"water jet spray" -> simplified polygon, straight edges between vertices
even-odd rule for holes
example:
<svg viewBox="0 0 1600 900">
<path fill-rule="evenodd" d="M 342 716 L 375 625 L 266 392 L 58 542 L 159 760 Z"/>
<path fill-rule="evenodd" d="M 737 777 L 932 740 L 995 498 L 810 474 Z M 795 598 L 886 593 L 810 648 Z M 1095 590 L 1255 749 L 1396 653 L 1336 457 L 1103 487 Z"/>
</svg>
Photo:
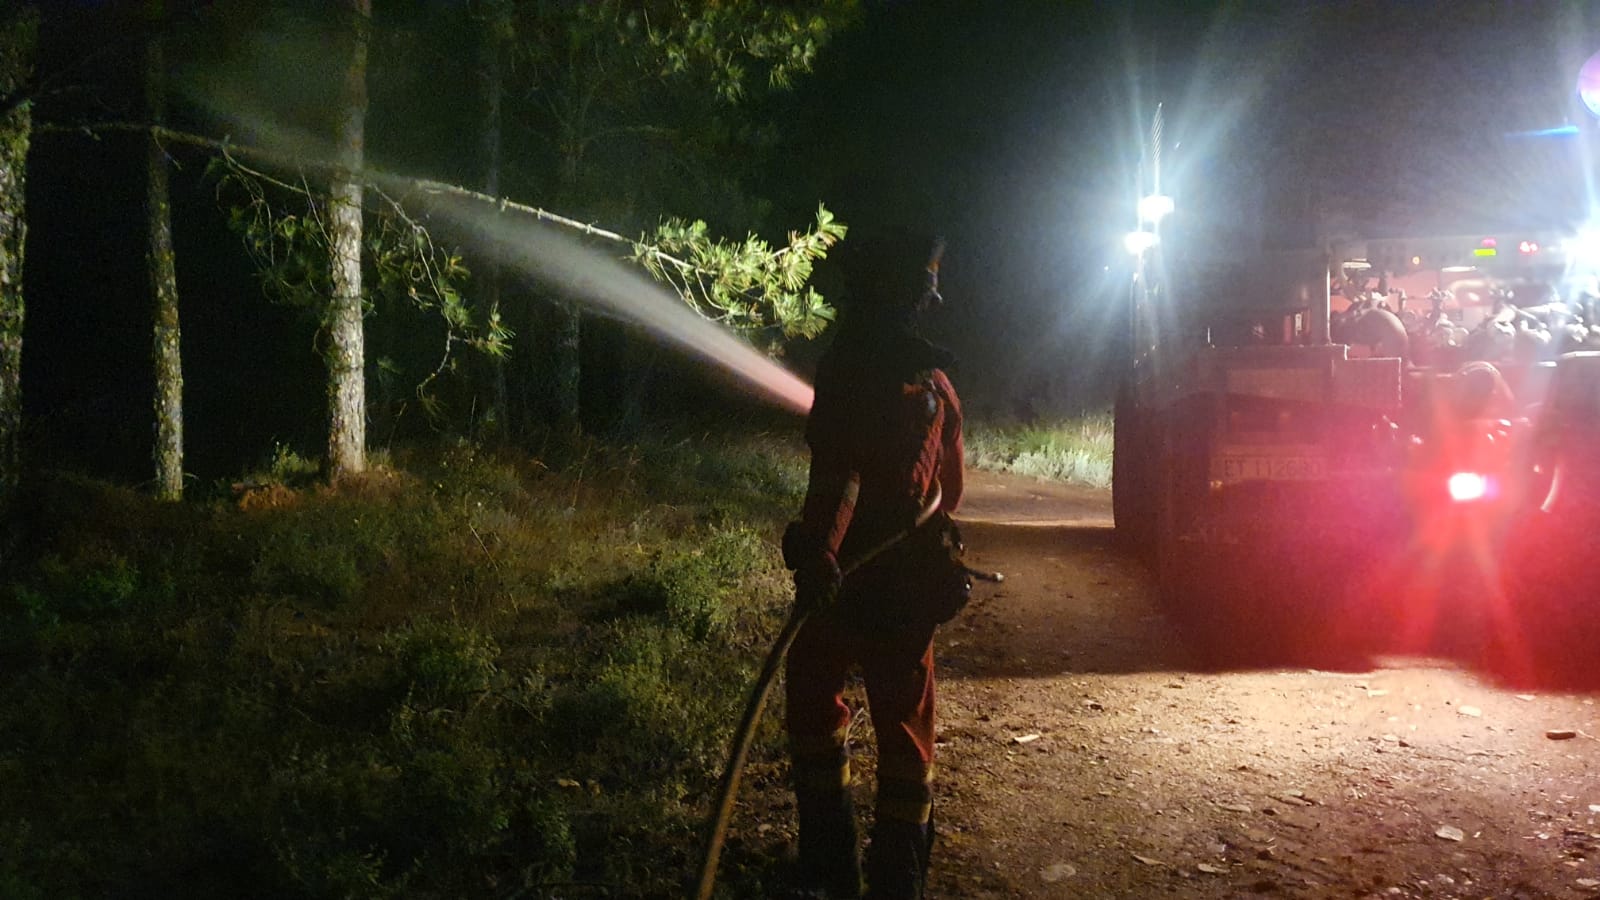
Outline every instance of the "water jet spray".
<svg viewBox="0 0 1600 900">
<path fill-rule="evenodd" d="M 507 268 L 521 270 L 599 313 L 635 324 L 686 353 L 724 369 L 761 398 L 800 415 L 810 412 L 814 391 L 808 383 L 725 328 L 705 318 L 638 269 L 592 247 L 560 228 L 631 244 L 624 236 L 532 207 L 456 185 L 387 172 L 368 166 L 355 175 L 400 194 L 425 196 L 428 211 L 472 242 L 475 249 Z M 245 146 L 161 128 L 155 129 L 165 138 L 261 158 L 293 168 L 308 167 L 326 171 L 339 169 L 330 142 L 264 114 L 241 114 L 247 103 L 230 104 L 235 111 L 222 116 L 267 143 L 265 147 Z"/>
<path fill-rule="evenodd" d="M 562 233 L 535 215 L 536 211 L 461 187 L 367 170 L 367 176 L 379 184 L 401 184 L 429 196 L 429 212 L 470 237 L 472 245 L 501 264 L 528 273 L 601 312 L 632 323 L 692 355 L 723 368 L 766 399 L 802 416 L 810 410 L 814 392 L 810 385 L 727 330 L 701 316 L 641 272 Z"/>
</svg>

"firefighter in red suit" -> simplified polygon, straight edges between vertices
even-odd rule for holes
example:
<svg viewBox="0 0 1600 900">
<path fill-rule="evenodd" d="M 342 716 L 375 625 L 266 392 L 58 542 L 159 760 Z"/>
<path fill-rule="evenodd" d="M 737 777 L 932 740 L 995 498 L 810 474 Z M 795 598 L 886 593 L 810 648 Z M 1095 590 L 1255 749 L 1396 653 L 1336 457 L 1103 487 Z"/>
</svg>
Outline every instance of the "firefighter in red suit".
<svg viewBox="0 0 1600 900">
<path fill-rule="evenodd" d="M 872 900 L 921 898 L 933 841 L 932 800 L 935 683 L 932 639 L 938 622 L 955 613 L 928 614 L 934 604 L 913 551 L 925 526 L 843 580 L 839 568 L 911 526 L 936 497 L 942 514 L 955 511 L 963 492 L 962 410 L 946 370 L 953 362 L 948 353 L 918 336 L 915 324 L 922 310 L 937 302 L 938 245 L 901 238 L 866 242 L 849 271 L 850 296 L 835 342 L 818 364 L 815 400 L 804 432 L 811 452 L 809 485 L 801 517 L 784 536 L 785 559 L 795 572 L 797 603 L 814 610 L 789 652 L 786 673 L 786 717 L 799 819 L 799 862 L 808 887 L 830 898 L 861 897 L 862 877 L 846 738 L 851 712 L 841 698 L 851 669 L 860 666 L 878 749 L 875 822 L 866 853 L 865 881 Z"/>
</svg>

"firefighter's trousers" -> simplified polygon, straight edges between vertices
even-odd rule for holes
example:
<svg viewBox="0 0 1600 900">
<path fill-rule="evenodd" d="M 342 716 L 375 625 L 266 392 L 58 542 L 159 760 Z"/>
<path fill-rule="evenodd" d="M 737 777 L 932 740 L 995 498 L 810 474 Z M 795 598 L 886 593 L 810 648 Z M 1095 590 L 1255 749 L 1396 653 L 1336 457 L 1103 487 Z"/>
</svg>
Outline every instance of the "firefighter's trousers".
<svg viewBox="0 0 1600 900">
<path fill-rule="evenodd" d="M 851 714 L 842 697 L 852 667 L 861 668 L 878 749 L 877 790 L 872 846 L 868 850 L 867 877 L 873 898 L 920 897 L 932 838 L 931 822 L 935 693 L 932 639 L 935 625 L 899 625 L 892 629 L 866 627 L 838 606 L 814 617 L 802 629 L 790 651 L 786 671 L 786 721 L 793 757 L 793 773 L 801 822 L 800 863 L 835 896 L 852 896 L 845 887 L 859 870 L 853 814 L 849 805 L 850 768 L 846 737 Z"/>
</svg>

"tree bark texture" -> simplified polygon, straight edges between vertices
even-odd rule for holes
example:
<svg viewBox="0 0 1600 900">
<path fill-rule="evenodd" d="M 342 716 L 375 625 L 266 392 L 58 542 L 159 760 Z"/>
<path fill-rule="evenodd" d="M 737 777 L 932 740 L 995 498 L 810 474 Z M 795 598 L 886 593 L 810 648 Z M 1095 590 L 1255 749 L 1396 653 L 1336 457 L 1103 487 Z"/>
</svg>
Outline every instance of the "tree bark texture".
<svg viewBox="0 0 1600 900">
<path fill-rule="evenodd" d="M 482 56 L 484 113 L 481 148 L 484 162 L 484 191 L 491 196 L 499 196 L 502 164 L 502 105 L 504 86 L 502 61 L 505 38 L 509 28 L 508 7 L 493 3 L 486 5 L 481 48 Z M 503 356 L 489 356 L 488 361 L 490 383 L 486 408 L 480 416 L 481 431 L 496 439 L 504 439 L 510 430 L 507 376 L 507 367 Z M 488 260 L 483 275 L 483 301 L 490 315 L 499 315 L 501 302 L 501 272 L 498 260 Z"/>
<path fill-rule="evenodd" d="M 579 307 L 573 302 L 558 299 L 554 305 L 555 331 L 555 384 L 558 415 L 562 427 L 578 427 L 581 423 L 580 393 L 581 379 L 581 316 Z"/>
<path fill-rule="evenodd" d="M 565 428 L 581 428 L 581 310 L 577 303 L 556 297 L 552 311 L 554 338 L 553 367 L 556 411 L 559 425 Z M 558 195 L 569 202 L 576 195 L 578 175 L 581 165 L 582 142 L 574 136 L 582 131 L 578 126 L 569 126 L 571 132 L 561 142 L 564 148 L 560 166 Z"/>
<path fill-rule="evenodd" d="M 31 103 L 22 102 L 0 119 L 0 504 L 7 505 L 20 480 L 21 384 L 21 361 L 25 307 L 23 288 L 23 270 L 26 227 L 25 197 L 26 167 L 32 130 Z M 10 94 L 23 88 L 32 75 L 37 35 L 37 16 L 31 8 L 13 8 L 0 23 L 0 93 Z"/>
<path fill-rule="evenodd" d="M 338 167 L 331 184 L 328 232 L 332 295 L 326 323 L 330 342 L 327 350 L 329 417 L 328 465 L 330 481 L 365 471 L 366 465 L 365 445 L 366 413 L 364 366 L 363 294 L 361 264 L 363 187 L 353 173 L 361 171 L 364 159 L 364 128 L 368 102 L 366 83 L 367 56 L 371 22 L 371 0 L 345 0 L 352 15 L 351 50 L 344 81 L 337 138 Z"/>
<path fill-rule="evenodd" d="M 148 264 L 153 302 L 153 358 L 155 381 L 154 412 L 155 442 L 153 452 L 157 496 L 164 500 L 180 500 L 183 492 L 183 380 L 180 321 L 172 236 L 168 162 L 164 148 L 153 131 L 146 139 Z M 159 125 L 164 118 L 165 100 L 164 46 L 158 29 L 147 42 L 145 90 L 147 110 L 153 123 Z M 153 20 L 160 17 L 162 0 L 149 0 Z"/>
</svg>

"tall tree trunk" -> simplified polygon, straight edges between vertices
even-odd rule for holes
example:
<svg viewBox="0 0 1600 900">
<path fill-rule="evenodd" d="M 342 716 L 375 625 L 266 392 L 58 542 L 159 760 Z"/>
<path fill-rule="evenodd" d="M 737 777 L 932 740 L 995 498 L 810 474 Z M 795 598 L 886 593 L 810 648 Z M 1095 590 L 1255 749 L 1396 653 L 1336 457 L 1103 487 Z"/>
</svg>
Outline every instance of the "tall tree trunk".
<svg viewBox="0 0 1600 900">
<path fill-rule="evenodd" d="M 581 386 L 581 316 L 579 306 L 571 301 L 557 299 L 554 308 L 555 330 L 555 352 L 554 357 L 556 398 L 559 423 L 565 428 L 576 428 L 581 426 L 580 390 Z"/>
<path fill-rule="evenodd" d="M 365 438 L 366 412 L 364 369 L 363 299 L 361 265 L 363 187 L 359 173 L 364 163 L 364 128 L 367 109 L 366 69 L 371 22 L 371 0 L 344 0 L 352 16 L 350 54 L 345 73 L 337 139 L 338 170 L 332 180 L 329 234 L 332 296 L 326 324 L 330 340 L 327 356 L 329 371 L 329 435 L 328 454 L 329 478 L 334 481 L 366 470 Z"/>
<path fill-rule="evenodd" d="M 484 192 L 493 197 L 500 197 L 502 158 L 502 105 L 504 86 L 502 61 L 504 48 L 510 28 L 509 5 L 492 0 L 485 4 L 481 47 L 483 72 L 484 116 L 482 127 L 482 150 L 484 166 Z M 490 385 L 486 405 L 479 417 L 481 433 L 502 441 L 511 430 L 506 364 L 504 356 L 489 356 L 488 360 Z M 483 274 L 483 300 L 491 316 L 500 316 L 502 278 L 499 262 L 491 258 Z"/>
<path fill-rule="evenodd" d="M 21 377 L 24 314 L 23 271 L 26 230 L 25 197 L 26 166 L 31 136 L 31 103 L 24 99 L 0 116 L 0 511 L 7 510 L 20 479 Z M 12 6 L 0 23 L 0 96 L 20 96 L 32 74 L 37 36 L 37 16 L 34 8 Z"/>
<path fill-rule="evenodd" d="M 146 138 L 148 262 L 154 308 L 153 358 L 155 379 L 155 444 L 153 453 L 158 498 L 173 501 L 181 499 L 183 490 L 183 382 L 180 322 L 172 240 L 169 177 L 165 150 L 153 133 Z M 163 42 L 158 28 L 164 0 L 147 0 L 153 31 L 147 42 L 145 84 L 147 110 L 152 124 L 162 124 L 165 107 L 165 82 Z"/>
<path fill-rule="evenodd" d="M 581 314 L 578 303 L 557 297 L 553 307 L 554 341 L 554 384 L 558 424 L 563 428 L 576 429 L 581 427 Z M 559 174 L 558 196 L 569 202 L 575 196 L 579 169 L 581 164 L 581 141 L 570 136 L 561 143 L 564 149 Z M 572 207 L 567 201 L 563 206 Z"/>
</svg>

